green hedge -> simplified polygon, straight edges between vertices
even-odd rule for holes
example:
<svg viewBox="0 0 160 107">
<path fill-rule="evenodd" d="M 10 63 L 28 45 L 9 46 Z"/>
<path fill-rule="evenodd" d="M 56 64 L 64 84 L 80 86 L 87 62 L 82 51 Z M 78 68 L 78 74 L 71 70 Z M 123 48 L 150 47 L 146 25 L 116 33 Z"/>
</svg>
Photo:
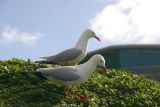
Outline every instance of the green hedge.
<svg viewBox="0 0 160 107">
<path fill-rule="evenodd" d="M 152 80 L 145 79 L 143 76 L 134 75 L 130 73 L 118 70 L 108 70 L 109 74 L 108 77 L 101 75 L 98 69 L 87 82 L 77 86 L 74 90 L 83 95 L 88 95 L 89 99 L 84 101 L 80 99 L 76 96 L 70 93 L 70 89 L 67 90 L 68 94 L 67 96 L 64 96 L 64 90 L 65 90 L 64 86 L 45 80 L 40 79 L 32 73 L 35 69 L 43 67 L 47 67 L 46 65 L 36 64 L 30 61 L 26 61 L 19 59 L 15 59 L 0 62 L 0 107 L 51 107 L 55 106 L 59 107 L 64 106 L 70 106 L 75 107 L 80 106 L 88 106 L 120 107 L 156 107 L 160 106 L 160 84 Z"/>
</svg>

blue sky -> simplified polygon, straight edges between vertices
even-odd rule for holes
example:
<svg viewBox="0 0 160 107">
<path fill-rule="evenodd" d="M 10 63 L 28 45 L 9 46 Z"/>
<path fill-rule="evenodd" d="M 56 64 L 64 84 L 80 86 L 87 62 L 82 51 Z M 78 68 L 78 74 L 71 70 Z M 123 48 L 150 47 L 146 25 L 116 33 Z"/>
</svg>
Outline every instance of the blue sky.
<svg viewBox="0 0 160 107">
<path fill-rule="evenodd" d="M 88 51 L 89 51 L 115 44 L 146 43 L 152 43 L 156 44 L 160 41 L 159 33 L 160 35 L 159 27 L 160 29 L 159 16 L 159 6 L 160 2 L 157 0 L 145 0 L 148 2 L 141 2 L 141 0 L 44 0 L 1 0 L 0 3 L 0 49 L 1 51 L 0 56 L 0 60 L 10 59 L 14 57 L 26 59 L 30 58 L 32 60 L 39 60 L 39 56 L 55 54 L 63 50 L 74 46 L 78 39 L 82 33 L 86 28 L 92 28 L 102 39 L 101 43 L 93 39 L 89 41 L 88 47 Z"/>
<path fill-rule="evenodd" d="M 16 29 L 20 32 L 28 32 L 32 33 L 35 32 L 39 32 L 43 34 L 36 42 L 36 44 L 32 45 L 31 45 L 16 41 L 12 43 L 7 43 L 0 45 L 1 52 L 0 55 L 0 59 L 9 59 L 13 57 L 17 57 L 26 59 L 29 58 L 34 59 L 32 60 L 38 59 L 39 56 L 46 55 L 56 54 L 58 52 L 67 48 L 74 46 L 74 45 L 80 36 L 83 31 L 84 30 L 89 27 L 89 19 L 91 18 L 107 4 L 107 2 L 102 2 L 95 0 L 2 0 L 0 4 L 1 4 L 0 13 L 0 23 L 1 21 L 0 28 L 0 34 L 2 35 L 3 32 L 6 27 L 11 27 L 11 29 Z M 94 47 L 101 44 L 96 41 L 92 40 L 89 42 L 93 42 L 89 45 L 89 50 L 93 49 L 97 49 Z"/>
</svg>

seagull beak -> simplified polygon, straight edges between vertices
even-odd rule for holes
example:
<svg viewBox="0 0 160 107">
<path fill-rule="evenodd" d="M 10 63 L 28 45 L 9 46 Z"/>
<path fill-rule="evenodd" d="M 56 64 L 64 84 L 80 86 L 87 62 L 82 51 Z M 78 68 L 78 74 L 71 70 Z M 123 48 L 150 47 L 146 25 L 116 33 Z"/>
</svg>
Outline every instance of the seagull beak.
<svg viewBox="0 0 160 107">
<path fill-rule="evenodd" d="M 106 67 L 102 68 L 103 70 L 102 71 L 103 75 L 107 75 L 107 71 Z"/>
<path fill-rule="evenodd" d="M 99 66 L 100 69 L 102 69 L 102 73 L 103 75 L 107 75 L 107 70 L 105 66 Z"/>
<path fill-rule="evenodd" d="M 101 41 L 99 37 L 97 36 L 94 37 L 99 41 Z"/>
</svg>

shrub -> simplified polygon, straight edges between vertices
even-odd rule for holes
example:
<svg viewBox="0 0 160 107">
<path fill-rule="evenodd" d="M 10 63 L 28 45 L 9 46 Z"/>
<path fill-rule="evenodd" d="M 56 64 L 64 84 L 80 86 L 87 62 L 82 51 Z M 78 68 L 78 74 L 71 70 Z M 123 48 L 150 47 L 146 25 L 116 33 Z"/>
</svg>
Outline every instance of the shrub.
<svg viewBox="0 0 160 107">
<path fill-rule="evenodd" d="M 152 80 L 146 79 L 142 76 L 135 75 L 129 72 L 118 70 L 108 70 L 108 76 L 102 76 L 98 69 L 97 70 L 88 81 L 80 85 L 78 85 L 73 90 L 83 95 L 86 95 L 90 98 L 87 100 L 81 100 L 76 96 L 70 93 L 70 89 L 65 89 L 62 85 L 51 82 L 46 80 L 42 80 L 36 76 L 32 73 L 35 69 L 43 67 L 47 67 L 46 65 L 33 63 L 33 62 L 20 59 L 13 58 L 12 60 L 2 61 L 0 63 L 0 106 L 3 107 L 51 107 L 55 106 L 59 107 L 64 106 L 94 106 L 117 107 L 156 107 L 160 106 L 160 84 L 157 82 Z M 64 96 L 64 91 L 66 90 L 68 92 L 67 96 Z"/>
</svg>

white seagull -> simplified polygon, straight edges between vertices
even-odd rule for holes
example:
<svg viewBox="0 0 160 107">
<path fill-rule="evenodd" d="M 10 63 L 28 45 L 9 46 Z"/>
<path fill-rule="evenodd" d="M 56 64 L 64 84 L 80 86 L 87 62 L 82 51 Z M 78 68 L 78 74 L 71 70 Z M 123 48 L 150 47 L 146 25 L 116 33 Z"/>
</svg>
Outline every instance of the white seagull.
<svg viewBox="0 0 160 107">
<path fill-rule="evenodd" d="M 51 81 L 55 81 L 56 82 L 64 85 L 69 88 L 71 88 L 76 85 L 80 84 L 88 80 L 88 78 L 90 78 L 92 74 L 96 69 L 96 67 L 98 67 L 102 69 L 104 75 L 105 74 L 106 74 L 105 60 L 102 55 L 97 54 L 93 56 L 86 62 L 86 63 L 75 66 L 65 66 L 57 68 L 40 68 L 36 70 L 36 72 L 38 75 Z M 81 97 L 80 95 L 76 94 L 77 95 Z"/>
<path fill-rule="evenodd" d="M 76 65 L 85 58 L 86 54 L 88 40 L 91 38 L 96 38 L 99 42 L 100 40 L 92 30 L 88 29 L 86 29 L 83 33 L 81 37 L 79 39 L 76 45 L 75 46 L 75 47 L 65 50 L 55 55 L 49 56 L 39 57 L 44 59 L 46 60 L 40 61 L 35 61 L 38 63 L 55 64 L 58 64 L 67 66 L 71 66 Z"/>
</svg>

